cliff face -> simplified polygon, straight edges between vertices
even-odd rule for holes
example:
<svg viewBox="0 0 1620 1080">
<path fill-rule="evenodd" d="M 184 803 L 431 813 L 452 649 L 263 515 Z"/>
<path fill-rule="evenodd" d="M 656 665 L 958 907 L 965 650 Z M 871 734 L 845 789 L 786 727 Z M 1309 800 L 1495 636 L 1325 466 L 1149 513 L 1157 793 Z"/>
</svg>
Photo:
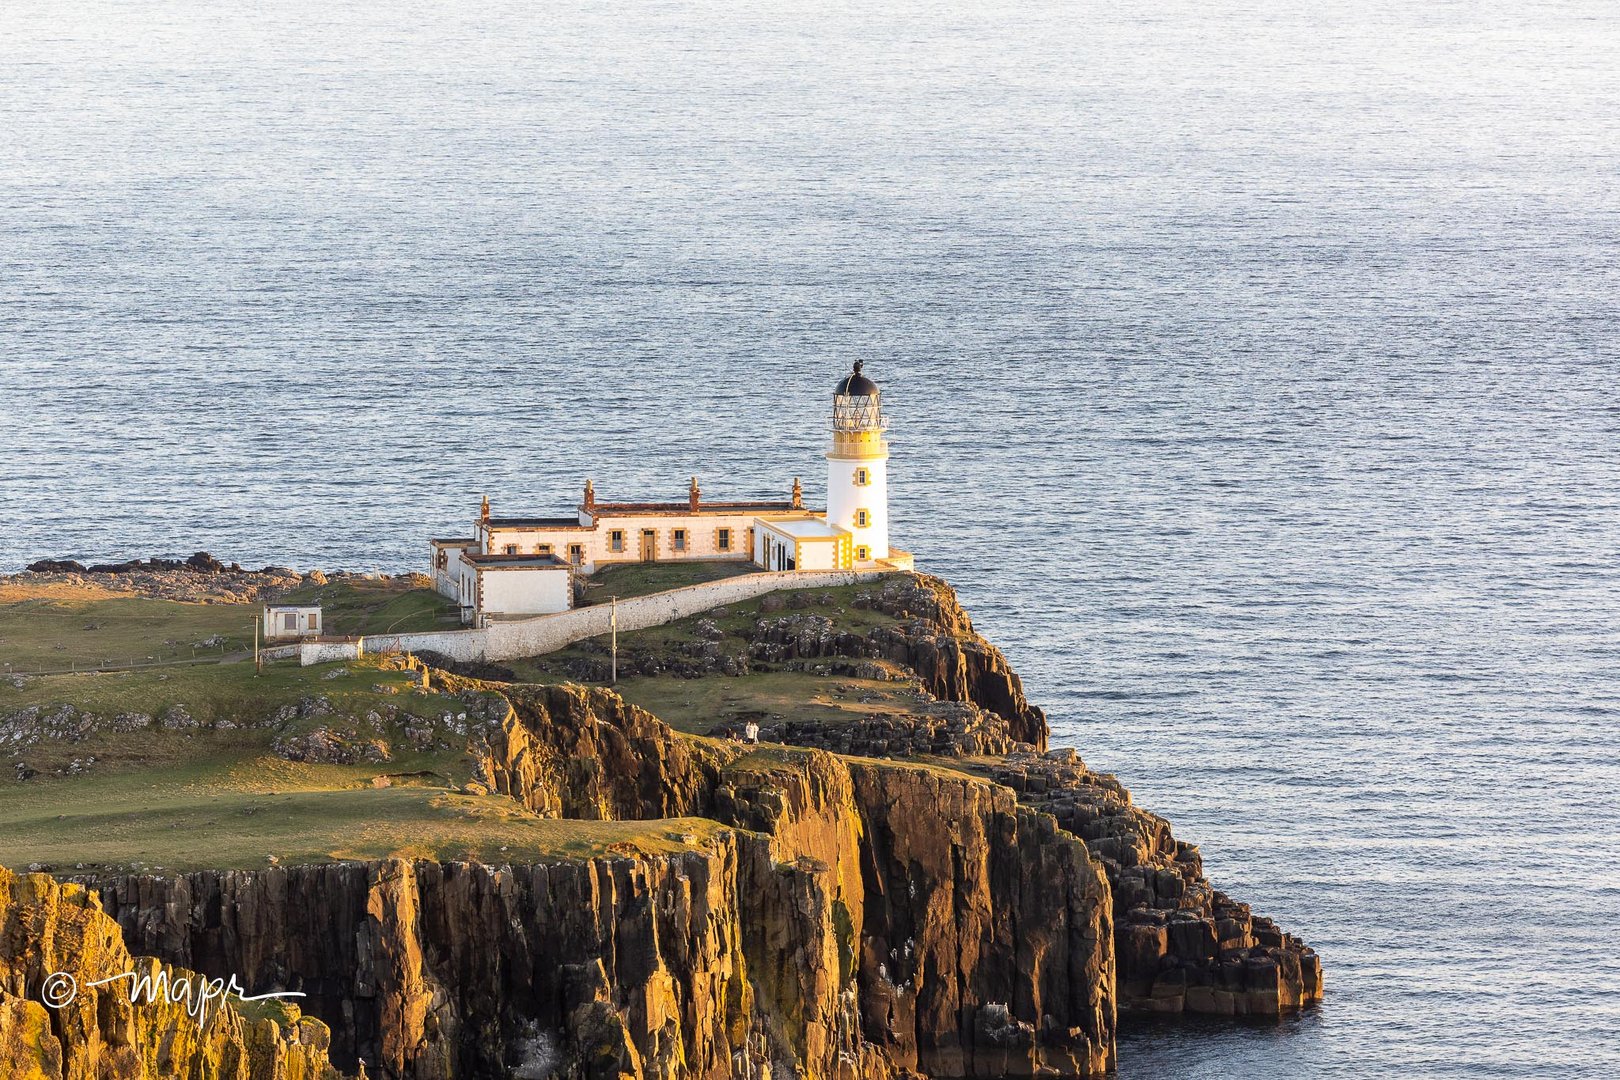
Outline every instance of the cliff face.
<svg viewBox="0 0 1620 1080">
<path fill-rule="evenodd" d="M 131 1002 L 128 980 L 95 987 L 92 983 L 129 971 L 154 979 L 163 971 L 172 982 L 198 979 L 194 973 L 129 955 L 117 924 L 103 913 L 95 897 L 77 885 L 59 884 L 43 873 L 20 876 L 0 867 L 0 1074 L 11 1080 L 76 1080 L 103 1077 L 125 1080 L 162 1080 L 182 1076 L 246 1080 L 339 1080 L 325 1053 L 331 1037 L 325 1025 L 284 1004 L 265 1009 L 275 1017 L 251 1018 L 234 1005 L 211 1005 L 203 1026 L 188 1011 L 188 1003 L 164 998 Z M 66 985 L 58 972 L 65 972 L 74 982 Z"/>
<path fill-rule="evenodd" d="M 1121 1007 L 1151 1013 L 1198 1013 L 1218 1015 L 1273 1015 L 1321 999 L 1322 979 L 1320 959 L 1307 945 L 1212 887 L 1204 875 L 1198 848 L 1176 840 L 1167 821 L 1132 805 L 1129 793 L 1111 776 L 1091 772 L 1072 749 L 1039 757 L 1029 753 L 1013 755 L 990 770 L 995 780 L 1017 792 L 1021 802 L 1051 814 L 1061 828 L 1083 839 L 1109 875 L 1117 922 L 1116 949 Z"/>
<path fill-rule="evenodd" d="M 1009 791 L 964 775 L 875 763 L 851 764 L 822 752 L 757 751 L 682 739 L 609 693 L 571 689 L 515 695 L 513 713 L 487 764 L 496 787 L 546 814 L 624 817 L 700 812 L 734 827 L 698 850 L 499 867 L 402 861 L 117 879 L 104 885 L 105 901 L 134 943 L 204 969 L 238 971 L 258 985 L 302 989 L 311 1012 L 334 1019 L 339 1062 L 362 1057 L 385 1076 L 421 1078 L 504 1074 L 659 1077 L 890 1077 L 918 1070 L 934 1076 L 1098 1075 L 1114 1061 L 1113 936 L 1107 884 L 1083 844 L 1017 803 Z M 565 751 L 612 764 L 621 750 L 663 762 L 668 785 L 653 771 L 632 772 L 616 782 Z"/>
<path fill-rule="evenodd" d="M 568 685 L 503 688 L 514 709 L 505 723 L 479 746 L 481 774 L 493 792 L 509 795 L 540 816 L 602 820 L 641 820 L 701 814 L 722 764 L 732 753 L 725 749 L 675 737 L 664 722 L 612 694 Z M 438 685 L 454 690 L 475 690 L 487 684 L 439 673 Z"/>
<path fill-rule="evenodd" d="M 861 940 L 861 1009 L 869 1036 L 890 1035 L 901 1063 L 932 1076 L 1094 1075 L 1114 1065 L 1112 914 L 1106 883 L 1083 845 L 1056 829 L 1050 819 L 1019 807 L 1007 790 L 930 772 L 863 765 L 851 769 L 865 827 L 866 933 Z"/>
<path fill-rule="evenodd" d="M 1321 966 L 1310 949 L 1210 886 L 1196 848 L 1175 840 L 1166 821 L 1137 808 L 1115 778 L 1090 771 L 1072 750 L 1043 753 L 1046 723 L 997 649 L 980 639 L 945 584 L 907 575 L 855 600 L 886 617 L 857 634 L 812 613 L 748 617 L 747 655 L 682 655 L 683 675 L 760 664 L 793 671 L 848 667 L 850 675 L 898 664 L 915 672 L 925 691 L 914 707 L 826 727 L 802 719 L 767 725 L 768 747 L 683 735 L 611 692 L 577 686 L 498 686 L 433 670 L 434 689 L 505 706 L 504 720 L 468 728 L 479 783 L 546 819 L 585 822 L 648 822 L 647 843 L 620 840 L 584 855 L 502 865 L 405 859 L 99 879 L 101 898 L 131 948 L 215 975 L 237 973 L 253 992 L 302 990 L 304 1008 L 332 1025 L 332 1060 L 391 1080 L 487 1077 L 913 1080 L 918 1077 L 1091 1077 L 1114 1068 L 1116 1010 L 1273 1015 L 1321 996 Z M 37 1015 L 0 1011 L 0 1039 L 37 1040 Z M 721 827 L 683 835 L 678 818 L 707 818 Z M 847 757 L 928 754 L 936 765 Z"/>
<path fill-rule="evenodd" d="M 400 861 L 248 872 L 202 872 L 171 879 L 121 879 L 105 890 L 131 938 L 167 946 L 201 966 L 240 970 L 257 985 L 302 986 L 309 1010 L 341 1020 L 334 1056 L 349 1063 L 362 1056 L 374 1074 L 395 1077 L 550 1075 L 546 1068 L 566 1063 L 589 1076 L 723 1075 L 735 1028 L 747 1029 L 736 904 L 737 838 L 730 838 L 712 851 L 651 858 L 614 857 L 511 867 Z"/>
</svg>

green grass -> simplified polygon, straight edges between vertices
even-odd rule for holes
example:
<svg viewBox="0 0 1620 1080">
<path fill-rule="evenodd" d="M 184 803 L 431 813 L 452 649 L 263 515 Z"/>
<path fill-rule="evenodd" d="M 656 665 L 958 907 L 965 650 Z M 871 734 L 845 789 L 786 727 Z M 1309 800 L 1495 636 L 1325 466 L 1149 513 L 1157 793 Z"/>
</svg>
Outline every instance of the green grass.
<svg viewBox="0 0 1620 1080">
<path fill-rule="evenodd" d="M 715 674 L 696 679 L 667 676 L 622 678 L 617 688 L 626 699 L 649 710 L 680 731 L 702 734 L 724 721 L 750 718 L 788 718 L 839 724 L 875 713 L 907 711 L 919 701 L 917 684 L 911 676 L 887 664 L 882 665 L 908 678 L 897 682 L 818 675 L 810 672 L 758 670 L 736 678 Z M 697 629 L 700 622 L 713 622 L 723 636 L 720 647 L 728 653 L 745 652 L 747 637 L 760 619 L 809 614 L 830 618 L 837 628 L 859 634 L 897 622 L 891 615 L 853 605 L 858 594 L 871 590 L 872 585 L 800 590 L 772 594 L 783 606 L 780 611 L 765 612 L 766 596 L 724 606 L 724 614 L 706 613 L 660 626 L 619 634 L 621 659 L 648 656 L 684 656 L 693 645 L 708 639 Z M 581 662 L 602 663 L 607 655 L 606 638 L 596 638 L 532 659 L 503 662 L 522 681 L 545 683 L 576 680 Z M 796 595 L 807 599 L 805 606 L 793 606 Z"/>
<path fill-rule="evenodd" d="M 703 561 L 694 560 L 620 564 L 606 567 L 585 579 L 585 605 L 605 603 L 614 595 L 622 599 L 758 572 L 760 568 L 745 560 L 725 560 Z"/>
<path fill-rule="evenodd" d="M 410 755 L 382 765 L 335 766 L 292 763 L 273 756 L 235 753 L 216 745 L 188 758 L 138 772 L 70 778 L 43 778 L 0 786 L 0 864 L 16 867 L 42 861 L 62 872 L 130 869 L 176 871 L 205 868 L 263 868 L 273 854 L 283 865 L 392 857 L 518 861 L 552 856 L 583 857 L 608 852 L 655 852 L 681 850 L 710 838 L 723 827 L 702 819 L 672 819 L 644 822 L 563 821 L 537 818 L 507 796 L 462 794 L 459 789 L 471 775 L 471 760 L 462 754 Z M 374 778 L 394 774 L 400 778 L 389 787 L 374 786 Z"/>
<path fill-rule="evenodd" d="M 706 733 L 720 722 L 753 718 L 766 722 L 788 719 L 834 725 L 862 719 L 876 713 L 903 714 L 916 708 L 920 700 L 915 682 L 891 682 L 781 670 L 736 677 L 712 676 L 697 680 L 666 676 L 622 679 L 616 689 L 628 701 L 650 711 L 676 729 L 691 733 Z"/>
<path fill-rule="evenodd" d="M 405 579 L 345 579 L 321 585 L 304 585 L 281 598 L 281 602 L 322 605 L 326 633 L 345 636 L 387 633 L 400 633 L 461 628 L 459 610 L 452 601 L 429 588 L 413 588 Z"/>
<path fill-rule="evenodd" d="M 384 703 L 425 719 L 468 710 L 460 699 L 414 692 L 419 680 L 370 660 L 308 668 L 275 662 L 256 675 L 250 662 L 31 678 L 20 688 L 0 679 L 0 715 L 31 705 L 71 705 L 103 717 L 183 705 L 203 728 L 97 733 L 82 742 L 38 744 L 0 761 L 25 760 L 41 774 L 23 783 L 0 775 L 0 864 L 50 863 L 60 871 L 163 870 L 265 866 L 272 855 L 285 864 L 398 856 L 495 862 L 678 850 L 711 839 L 722 827 L 707 820 L 682 819 L 640 822 L 557 821 L 536 818 L 508 797 L 464 793 L 475 763 L 464 752 L 412 753 L 407 742 L 387 734 L 396 758 L 388 763 L 341 766 L 287 762 L 269 750 L 278 730 L 251 726 L 287 704 L 318 696 L 329 700 L 336 715 L 295 722 L 293 726 L 339 726 Z M 704 733 L 723 720 L 752 716 L 843 723 L 875 713 L 908 711 L 919 701 L 916 684 L 788 671 L 759 671 L 740 677 L 626 679 L 619 691 L 685 732 Z M 84 635 L 120 633 L 129 641 L 219 631 L 211 620 L 240 619 L 258 606 L 175 604 L 134 598 L 26 597 L 0 604 L 0 633 L 21 633 L 36 651 Z M 857 634 L 896 620 L 852 603 L 870 585 L 825 589 L 776 594 L 619 638 L 624 652 L 678 652 L 703 639 L 697 624 L 712 620 L 724 636 L 723 650 L 738 652 L 758 619 L 818 614 Z M 373 633 L 436 623 L 449 608 L 438 596 L 394 583 L 345 582 L 302 589 L 292 598 L 322 602 L 333 630 Z M 514 663 L 520 678 L 559 682 L 570 657 L 601 656 L 601 642 L 585 642 L 555 655 Z M 798 768 L 805 751 L 769 747 L 754 750 L 727 767 L 740 775 Z M 94 754 L 98 760 L 87 774 L 58 776 L 56 769 Z M 624 569 L 691 571 L 711 563 Z M 643 576 L 647 591 L 680 583 Z M 100 613 L 107 630 L 77 629 Z M 129 617 L 129 627 L 113 632 L 113 613 Z M 221 718 L 239 725 L 231 731 L 208 727 Z M 50 623 L 29 604 L 55 610 Z"/>
<path fill-rule="evenodd" d="M 97 590 L 9 583 L 0 595 L 0 671 L 35 672 L 176 662 L 231 656 L 251 649 L 261 604 L 185 603 L 130 596 L 111 596 Z M 413 588 L 405 580 L 346 579 L 324 585 L 305 585 L 284 597 L 291 603 L 321 603 L 328 634 L 349 635 L 459 628 L 459 616 L 453 603 L 430 589 Z M 224 642 L 204 648 L 201 643 L 217 636 Z"/>
<path fill-rule="evenodd" d="M 727 763 L 723 770 L 724 775 L 733 782 L 749 779 L 756 783 L 763 777 L 804 772 L 806 759 L 815 752 L 809 749 L 778 745 L 769 745 L 755 748 Z"/>
<path fill-rule="evenodd" d="M 713 622 L 725 637 L 726 649 L 744 649 L 746 636 L 761 618 L 778 618 L 794 615 L 819 615 L 831 619 L 837 628 L 862 635 L 877 627 L 894 625 L 899 621 L 883 612 L 854 606 L 856 595 L 873 590 L 872 584 L 784 591 L 723 606 L 724 614 L 708 612 L 658 626 L 618 634 L 621 656 L 639 652 L 653 654 L 672 652 L 703 639 L 697 628 L 700 622 Z M 602 635 L 545 655 L 524 660 L 502 661 L 525 681 L 555 682 L 566 673 L 570 660 L 605 655 L 608 638 Z M 785 604 L 782 610 L 771 612 L 763 610 L 767 602 Z M 794 597 L 803 597 L 809 602 L 803 607 L 794 607 Z"/>
<path fill-rule="evenodd" d="M 0 670 L 36 671 L 160 660 L 189 659 L 196 655 L 217 657 L 251 647 L 254 621 L 260 609 L 255 605 L 193 604 L 134 597 L 85 598 L 47 595 L 0 603 Z M 223 647 L 200 648 L 200 643 L 218 634 L 226 639 Z"/>
<path fill-rule="evenodd" d="M 19 689 L 7 680 L 0 680 L 0 716 L 31 705 L 50 706 L 68 703 L 85 712 L 111 717 L 123 712 L 141 712 L 153 716 L 172 705 L 183 705 L 198 721 L 231 720 L 240 724 L 268 717 L 285 704 L 316 694 L 328 698 L 336 709 L 362 712 L 381 700 L 423 717 L 441 714 L 455 699 L 407 693 L 420 679 L 408 672 L 382 670 L 374 659 L 301 668 L 295 661 L 267 663 L 258 675 L 251 661 L 130 671 L 34 677 Z M 376 691 L 378 685 L 395 688 L 393 693 Z M 329 675 L 340 667 L 345 673 L 334 678 Z"/>
</svg>

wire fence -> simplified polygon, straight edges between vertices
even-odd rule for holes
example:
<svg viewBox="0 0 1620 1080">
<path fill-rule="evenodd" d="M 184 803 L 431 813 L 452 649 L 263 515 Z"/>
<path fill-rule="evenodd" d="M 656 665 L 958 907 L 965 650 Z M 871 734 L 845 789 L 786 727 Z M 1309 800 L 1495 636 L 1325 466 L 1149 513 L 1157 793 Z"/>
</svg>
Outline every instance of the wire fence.
<svg viewBox="0 0 1620 1080">
<path fill-rule="evenodd" d="M 247 642 L 228 639 L 216 647 L 188 646 L 189 652 L 140 656 L 132 656 L 127 659 L 107 657 L 99 659 L 70 659 L 67 666 L 36 669 L 19 668 L 8 662 L 0 664 L 0 670 L 6 676 L 20 676 L 29 677 L 70 674 L 124 671 L 154 668 L 217 664 L 251 658 L 251 647 Z"/>
</svg>

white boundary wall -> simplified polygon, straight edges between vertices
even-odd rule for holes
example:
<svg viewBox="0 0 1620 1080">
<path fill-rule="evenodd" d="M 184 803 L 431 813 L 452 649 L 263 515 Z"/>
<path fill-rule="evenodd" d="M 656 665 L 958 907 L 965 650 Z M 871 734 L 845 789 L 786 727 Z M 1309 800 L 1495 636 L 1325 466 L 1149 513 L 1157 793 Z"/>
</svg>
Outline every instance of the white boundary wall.
<svg viewBox="0 0 1620 1080">
<path fill-rule="evenodd" d="M 606 634 L 611 630 L 612 604 L 605 603 L 532 618 L 496 623 L 481 629 L 369 636 L 354 642 L 313 642 L 300 645 L 300 663 L 305 666 L 333 661 L 355 659 L 363 652 L 409 652 L 434 651 L 459 661 L 498 661 L 545 654 L 585 639 Z M 619 630 L 628 632 L 668 623 L 727 604 L 749 600 L 774 591 L 843 586 L 871 582 L 893 570 L 762 572 L 713 581 L 618 601 Z"/>
</svg>

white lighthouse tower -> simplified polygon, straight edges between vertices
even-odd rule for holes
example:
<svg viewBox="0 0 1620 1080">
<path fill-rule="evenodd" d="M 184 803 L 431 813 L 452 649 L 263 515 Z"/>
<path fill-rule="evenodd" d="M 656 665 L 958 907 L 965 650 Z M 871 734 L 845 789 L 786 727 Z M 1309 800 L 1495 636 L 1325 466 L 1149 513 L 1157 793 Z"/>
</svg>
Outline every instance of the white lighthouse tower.
<svg viewBox="0 0 1620 1080">
<path fill-rule="evenodd" d="M 831 448 L 827 455 L 829 466 L 827 523 L 847 530 L 852 536 L 854 564 L 858 565 L 888 558 L 890 554 L 886 472 L 889 453 L 885 436 L 887 425 L 881 409 L 879 387 L 862 373 L 863 362 L 855 361 L 852 373 L 841 381 L 835 391 Z"/>
</svg>

